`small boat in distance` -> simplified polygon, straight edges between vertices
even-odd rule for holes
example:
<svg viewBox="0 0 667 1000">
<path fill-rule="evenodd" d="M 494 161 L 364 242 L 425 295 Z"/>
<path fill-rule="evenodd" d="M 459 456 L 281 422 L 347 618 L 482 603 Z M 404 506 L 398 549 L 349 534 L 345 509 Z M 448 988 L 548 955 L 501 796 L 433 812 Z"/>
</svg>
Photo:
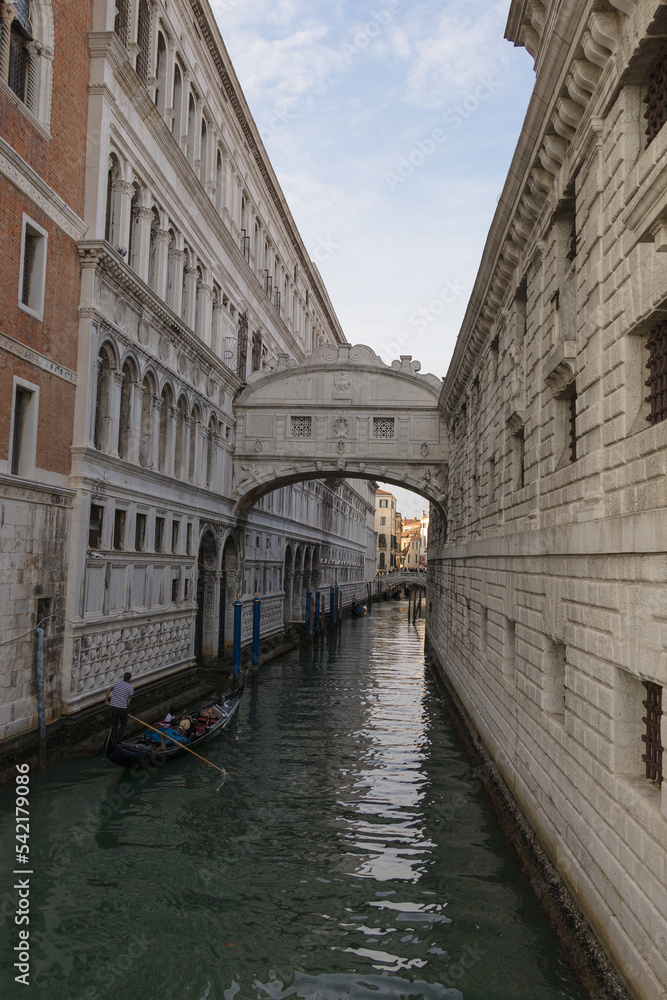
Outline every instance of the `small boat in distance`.
<svg viewBox="0 0 667 1000">
<path fill-rule="evenodd" d="M 352 608 L 352 614 L 357 617 L 365 617 L 368 613 L 367 605 L 359 603 L 355 603 Z"/>
<path fill-rule="evenodd" d="M 138 763 L 145 766 L 158 757 L 162 759 L 171 759 L 197 747 L 208 741 L 229 725 L 239 706 L 244 687 L 243 685 L 221 701 L 212 703 L 189 713 L 184 713 L 179 718 L 188 720 L 190 727 L 185 727 L 191 735 L 186 735 L 182 727 L 174 729 L 162 724 L 163 738 L 155 730 L 159 729 L 160 724 L 122 742 L 116 742 L 111 731 L 107 739 L 106 748 L 106 755 L 111 762 L 120 766 L 129 768 Z M 167 740 L 167 735 L 173 737 Z"/>
</svg>

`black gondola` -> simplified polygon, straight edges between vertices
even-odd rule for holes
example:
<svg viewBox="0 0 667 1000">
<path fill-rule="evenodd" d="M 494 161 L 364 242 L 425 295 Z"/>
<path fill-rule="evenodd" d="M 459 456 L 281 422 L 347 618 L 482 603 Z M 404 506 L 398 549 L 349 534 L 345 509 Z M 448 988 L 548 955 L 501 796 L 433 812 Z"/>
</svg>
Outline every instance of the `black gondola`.
<svg viewBox="0 0 667 1000">
<path fill-rule="evenodd" d="M 352 614 L 357 617 L 363 617 L 368 614 L 368 610 L 366 604 L 355 603 L 352 608 Z"/>
<path fill-rule="evenodd" d="M 181 717 L 187 716 L 194 734 L 188 739 L 179 734 L 175 737 L 179 742 L 166 739 L 163 748 L 159 735 L 150 729 L 122 742 L 116 742 L 111 731 L 107 739 L 106 748 L 106 755 L 111 762 L 120 766 L 129 768 L 136 764 L 147 766 L 159 756 L 161 760 L 170 759 L 187 753 L 187 749 L 195 749 L 211 739 L 229 725 L 239 706 L 244 687 L 244 684 L 221 702 L 214 702 L 189 713 L 184 713 Z"/>
</svg>

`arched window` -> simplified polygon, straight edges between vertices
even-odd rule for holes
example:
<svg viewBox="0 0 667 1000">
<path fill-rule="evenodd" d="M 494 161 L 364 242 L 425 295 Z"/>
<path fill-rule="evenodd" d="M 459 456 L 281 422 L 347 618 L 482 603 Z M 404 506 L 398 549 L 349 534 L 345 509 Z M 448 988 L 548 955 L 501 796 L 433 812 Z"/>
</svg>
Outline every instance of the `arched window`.
<svg viewBox="0 0 667 1000">
<path fill-rule="evenodd" d="M 182 128 L 182 74 L 178 63 L 176 63 L 174 69 L 173 99 L 172 104 L 174 113 L 174 117 L 172 125 L 172 131 L 178 144 L 180 145 Z"/>
<path fill-rule="evenodd" d="M 241 202 L 241 214 L 240 227 L 243 232 L 245 236 L 246 227 L 246 201 L 244 197 L 242 197 Z"/>
<path fill-rule="evenodd" d="M 187 157 L 190 164 L 194 167 L 195 143 L 195 121 L 196 113 L 194 97 L 190 93 L 188 104 L 188 150 Z"/>
<path fill-rule="evenodd" d="M 158 32 L 156 71 L 155 75 L 157 80 L 157 85 L 155 93 L 155 103 L 161 115 L 165 115 L 166 106 L 167 58 L 167 53 L 165 41 L 162 32 Z"/>
<path fill-rule="evenodd" d="M 113 356 L 109 347 L 105 345 L 100 348 L 97 360 L 97 378 L 94 425 L 94 447 L 101 451 L 106 451 L 108 443 L 107 436 L 108 432 L 110 397 L 110 386 Z"/>
<path fill-rule="evenodd" d="M 132 416 L 131 409 L 133 385 L 137 380 L 137 374 L 135 365 L 131 360 L 127 360 L 123 366 L 122 372 L 124 377 L 121 392 L 118 450 L 120 457 L 125 460 L 129 458 L 131 438 L 131 420 Z"/>
<path fill-rule="evenodd" d="M 120 216 L 121 208 L 119 187 L 121 176 L 120 164 L 116 156 L 113 152 L 109 158 L 108 164 L 106 213 L 105 224 L 105 239 L 114 246 L 118 245 L 120 233 Z"/>
<path fill-rule="evenodd" d="M 202 185 L 206 185 L 207 175 L 208 138 L 206 122 L 202 117 L 200 143 L 200 167 L 199 171 L 200 181 Z"/>
<path fill-rule="evenodd" d="M 159 281 L 159 273 L 160 259 L 159 246 L 160 216 L 157 208 L 153 206 L 153 216 L 151 222 L 149 252 L 149 270 L 148 281 L 149 285 L 153 290 L 157 290 Z"/>
<path fill-rule="evenodd" d="M 12 4 L 6 3 L 2 5 L 3 17 L 0 21 L 0 45 L 7 61 L 3 61 L 4 82 L 42 123 L 48 126 L 50 120 L 52 63 L 54 40 L 53 18 L 51 4 L 30 0 L 13 0 Z"/>
<path fill-rule="evenodd" d="M 138 11 L 138 17 L 137 38 L 138 50 L 136 68 L 139 77 L 144 85 L 147 85 L 148 81 L 151 62 L 150 60 L 151 46 L 151 7 L 147 0 L 139 0 Z"/>
<path fill-rule="evenodd" d="M 220 150 L 217 151 L 216 166 L 216 195 L 215 206 L 218 213 L 220 214 L 222 210 L 223 181 L 222 158 Z"/>
</svg>

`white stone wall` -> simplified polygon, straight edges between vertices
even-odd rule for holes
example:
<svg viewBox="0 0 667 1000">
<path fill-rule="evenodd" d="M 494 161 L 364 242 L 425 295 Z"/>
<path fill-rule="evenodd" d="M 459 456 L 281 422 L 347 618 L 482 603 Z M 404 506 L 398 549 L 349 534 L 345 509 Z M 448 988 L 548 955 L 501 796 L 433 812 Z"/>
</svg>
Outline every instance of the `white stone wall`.
<svg viewBox="0 0 667 1000">
<path fill-rule="evenodd" d="M 588 4 L 560 10 L 551 35 L 525 23 L 517 35 L 537 56 L 536 94 L 496 218 L 442 397 L 450 434 L 448 541 L 431 528 L 429 633 L 435 654 L 518 799 L 637 998 L 667 997 L 667 787 L 646 781 L 643 755 L 645 681 L 667 686 L 665 598 L 667 594 L 667 420 L 651 426 L 646 422 L 647 335 L 664 316 L 667 276 L 660 227 L 665 210 L 661 192 L 667 152 L 667 128 L 645 149 L 643 96 L 660 47 L 647 42 L 657 4 L 618 3 L 601 15 Z M 571 457 L 569 391 L 576 387 L 576 460 Z M 578 97 L 568 72 L 589 76 L 590 91 Z M 557 52 L 565 69 L 558 80 L 548 74 Z M 570 46 L 562 38 L 584 39 Z"/>
</svg>

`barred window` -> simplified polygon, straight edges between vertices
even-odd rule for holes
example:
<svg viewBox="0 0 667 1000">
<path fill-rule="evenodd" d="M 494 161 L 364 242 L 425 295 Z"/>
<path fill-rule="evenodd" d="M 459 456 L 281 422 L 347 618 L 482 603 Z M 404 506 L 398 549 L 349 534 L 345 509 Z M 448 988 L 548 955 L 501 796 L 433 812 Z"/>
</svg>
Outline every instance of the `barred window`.
<svg viewBox="0 0 667 1000">
<path fill-rule="evenodd" d="M 648 422 L 653 425 L 667 418 L 667 321 L 663 321 L 651 330 L 647 342 L 647 347 L 649 351 L 649 360 L 646 366 L 650 373 L 646 383 L 650 390 L 649 394 L 646 400 L 650 405 L 650 412 L 647 417 Z"/>
<path fill-rule="evenodd" d="M 138 17 L 137 40 L 139 51 L 137 57 L 137 73 L 144 84 L 147 84 L 149 75 L 151 47 L 151 9 L 147 0 L 140 0 L 139 5 Z"/>
<path fill-rule="evenodd" d="M 649 682 L 643 682 L 647 692 L 647 696 L 643 703 L 646 710 L 646 716 L 642 719 L 646 726 L 646 733 L 641 737 L 646 747 L 646 752 L 641 756 L 646 766 L 646 775 L 647 779 L 659 785 L 663 782 L 662 763 L 663 747 L 661 741 L 662 698 L 662 687 Z"/>
<path fill-rule="evenodd" d="M 383 439 L 394 438 L 395 434 L 395 418 L 391 418 L 373 417 L 373 437 L 377 439 Z"/>
<path fill-rule="evenodd" d="M 386 548 L 387 546 L 386 534 L 379 534 L 378 539 L 378 547 L 381 548 Z"/>
<path fill-rule="evenodd" d="M 114 31 L 124 46 L 127 46 L 128 40 L 129 12 L 129 0 L 116 0 L 116 13 L 114 25 Z"/>
<path fill-rule="evenodd" d="M 667 120 L 667 59 L 663 59 L 657 65 L 649 77 L 648 87 L 644 102 L 647 106 L 644 117 L 647 122 L 645 133 L 647 137 L 645 147 L 649 146 Z"/>
<path fill-rule="evenodd" d="M 293 437 L 300 438 L 308 438 L 312 437 L 312 417 L 308 416 L 304 417 L 293 417 L 291 419 L 291 432 Z"/>
</svg>

